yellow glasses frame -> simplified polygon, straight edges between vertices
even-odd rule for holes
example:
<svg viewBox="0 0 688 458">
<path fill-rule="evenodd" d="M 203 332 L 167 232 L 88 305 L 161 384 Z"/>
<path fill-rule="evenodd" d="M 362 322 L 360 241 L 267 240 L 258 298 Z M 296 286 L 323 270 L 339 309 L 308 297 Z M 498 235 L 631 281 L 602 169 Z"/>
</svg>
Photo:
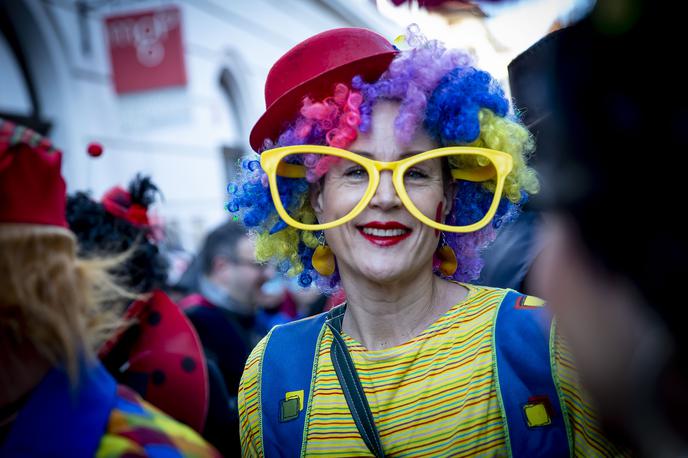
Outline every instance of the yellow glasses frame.
<svg viewBox="0 0 688 458">
<path fill-rule="evenodd" d="M 476 231 L 487 225 L 494 216 L 500 201 L 506 176 L 510 173 L 513 167 L 513 158 L 508 154 L 500 151 L 484 148 L 459 146 L 439 148 L 420 153 L 398 161 L 390 162 L 377 161 L 346 150 L 327 146 L 313 145 L 296 145 L 271 149 L 263 152 L 260 157 L 260 164 L 268 177 L 272 198 L 277 211 L 284 222 L 291 226 L 302 230 L 315 231 L 334 228 L 350 221 L 363 211 L 375 195 L 380 179 L 380 172 L 386 170 L 392 171 L 392 182 L 397 194 L 405 207 L 413 216 L 426 225 L 442 231 L 464 233 Z M 347 215 L 334 221 L 320 224 L 307 224 L 294 220 L 282 205 L 277 186 L 277 177 L 294 178 L 306 178 L 306 166 L 281 162 L 285 157 L 294 154 L 324 154 L 349 160 L 363 166 L 369 177 L 368 186 L 362 199 Z M 496 184 L 493 200 L 487 213 L 480 221 L 466 226 L 451 226 L 433 220 L 425 215 L 416 208 L 406 191 L 404 183 L 405 171 L 419 162 L 451 155 L 479 155 L 489 160 L 491 164 L 470 169 L 451 168 L 452 178 L 476 182 L 485 181 L 494 178 L 496 172 Z"/>
</svg>

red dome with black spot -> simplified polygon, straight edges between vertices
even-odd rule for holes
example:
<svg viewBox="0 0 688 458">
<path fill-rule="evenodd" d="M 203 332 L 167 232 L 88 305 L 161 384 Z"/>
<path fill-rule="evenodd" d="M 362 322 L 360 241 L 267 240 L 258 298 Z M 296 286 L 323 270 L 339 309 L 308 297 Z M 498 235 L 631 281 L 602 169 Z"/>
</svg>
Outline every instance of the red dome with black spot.
<svg viewBox="0 0 688 458">
<path fill-rule="evenodd" d="M 133 323 L 103 346 L 100 352 L 100 356 L 106 364 L 112 355 L 125 349 L 127 353 L 125 363 L 121 365 L 116 376 L 118 380 L 137 391 L 146 400 L 176 419 L 190 426 L 199 432 L 203 431 L 207 412 L 209 395 L 207 366 L 200 340 L 194 328 L 176 304 L 163 291 L 154 291 L 149 299 L 135 302 L 127 309 L 124 318 Z"/>
</svg>

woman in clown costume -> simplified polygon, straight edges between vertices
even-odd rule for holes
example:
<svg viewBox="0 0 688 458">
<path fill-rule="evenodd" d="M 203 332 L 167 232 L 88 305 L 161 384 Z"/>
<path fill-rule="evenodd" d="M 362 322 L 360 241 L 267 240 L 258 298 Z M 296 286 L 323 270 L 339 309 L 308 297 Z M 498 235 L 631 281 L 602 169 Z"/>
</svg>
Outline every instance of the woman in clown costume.
<svg viewBox="0 0 688 458">
<path fill-rule="evenodd" d="M 364 29 L 335 29 L 317 35 L 295 46 L 273 65 L 266 83 L 266 110 L 251 132 L 251 145 L 261 157 L 243 161 L 243 180 L 229 185 L 228 210 L 255 233 L 258 259 L 275 261 L 280 271 L 297 277 L 304 288 L 314 284 L 328 293 L 343 288 L 347 301 L 323 315 L 276 327 L 254 350 L 245 367 L 240 393 L 242 447 L 245 456 L 571 456 L 607 456 L 619 453 L 601 433 L 580 389 L 568 354 L 541 300 L 508 290 L 471 285 L 481 270 L 480 251 L 494 239 L 499 227 L 517 217 L 519 205 L 539 189 L 536 175 L 526 164 L 533 147 L 532 138 L 513 113 L 500 85 L 464 52 L 449 49 L 409 28 L 403 52 L 382 37 Z"/>
</svg>

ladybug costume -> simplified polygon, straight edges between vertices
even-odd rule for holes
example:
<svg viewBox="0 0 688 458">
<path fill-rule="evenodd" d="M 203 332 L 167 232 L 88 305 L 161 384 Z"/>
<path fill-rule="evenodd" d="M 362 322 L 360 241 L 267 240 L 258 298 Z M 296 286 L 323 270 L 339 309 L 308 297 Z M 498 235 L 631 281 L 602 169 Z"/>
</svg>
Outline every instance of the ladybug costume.
<svg viewBox="0 0 688 458">
<path fill-rule="evenodd" d="M 156 289 L 148 299 L 136 301 L 125 312 L 124 319 L 131 324 L 103 346 L 99 353 L 102 362 L 119 382 L 137 391 L 142 397 L 174 418 L 203 433 L 208 405 L 208 376 L 206 363 L 199 338 L 187 318 L 165 293 Z"/>
<path fill-rule="evenodd" d="M 127 288 L 143 295 L 142 299 L 131 304 L 123 315 L 125 326 L 98 351 L 101 361 L 117 381 L 135 390 L 145 399 L 176 419 L 192 427 L 202 434 L 222 452 L 224 448 L 220 434 L 213 434 L 224 427 L 224 409 L 209 408 L 211 396 L 215 405 L 227 405 L 225 392 L 218 387 L 216 368 L 208 367 L 199 338 L 192 324 L 179 308 L 161 289 L 165 284 L 167 265 L 157 246 L 154 228 L 149 219 L 148 208 L 155 200 L 158 190 L 148 177 L 138 175 L 132 180 L 127 189 L 115 187 L 107 191 L 100 202 L 96 202 L 86 193 L 78 192 L 67 198 L 67 217 L 70 227 L 78 236 L 80 248 L 85 254 L 91 252 L 130 253 L 122 268 L 116 272 Z M 212 419 L 208 421 L 209 409 Z"/>
</svg>

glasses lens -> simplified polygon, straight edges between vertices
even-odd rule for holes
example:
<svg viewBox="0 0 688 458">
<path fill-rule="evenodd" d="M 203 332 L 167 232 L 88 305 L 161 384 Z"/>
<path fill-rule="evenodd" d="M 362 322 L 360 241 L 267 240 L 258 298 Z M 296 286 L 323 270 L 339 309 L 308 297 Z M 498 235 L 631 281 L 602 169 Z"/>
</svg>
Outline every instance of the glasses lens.
<svg viewBox="0 0 688 458">
<path fill-rule="evenodd" d="M 479 154 L 456 153 L 418 162 L 407 169 L 404 176 L 404 182 L 407 194 L 417 210 L 434 221 L 441 221 L 443 217 L 442 208 L 438 205 L 445 191 L 453 194 L 452 210 L 445 220 L 445 224 L 459 228 L 471 225 L 482 221 L 488 213 L 495 199 L 495 189 L 497 174 L 495 166 L 487 156 Z"/>
<path fill-rule="evenodd" d="M 362 165 L 345 158 L 329 154 L 303 152 L 305 153 L 294 153 L 284 157 L 278 165 L 276 180 L 282 206 L 293 219 L 304 224 L 320 224 L 336 221 L 348 215 L 362 199 L 369 184 L 369 175 Z M 311 205 L 311 199 L 318 199 L 322 210 L 321 221 L 317 221 Z"/>
</svg>

